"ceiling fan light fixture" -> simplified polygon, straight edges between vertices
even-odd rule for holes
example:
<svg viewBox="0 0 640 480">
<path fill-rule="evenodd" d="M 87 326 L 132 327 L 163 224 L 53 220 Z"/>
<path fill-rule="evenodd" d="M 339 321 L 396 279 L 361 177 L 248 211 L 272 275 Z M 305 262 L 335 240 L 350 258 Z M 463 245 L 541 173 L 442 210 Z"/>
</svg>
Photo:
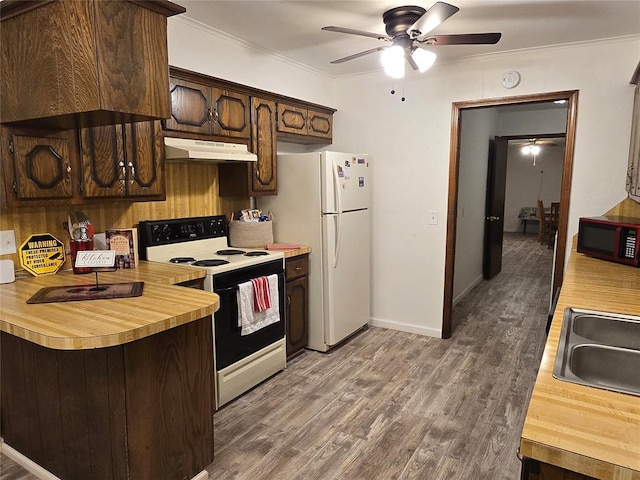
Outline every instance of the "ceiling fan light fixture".
<svg viewBox="0 0 640 480">
<path fill-rule="evenodd" d="M 437 55 L 430 51 L 419 48 L 417 48 L 410 54 L 418 67 L 418 69 L 422 74 L 431 67 L 434 63 L 436 59 Z"/>
<path fill-rule="evenodd" d="M 393 78 L 399 79 L 404 77 L 405 63 L 405 56 L 404 48 L 398 44 L 384 49 L 381 54 L 381 60 L 385 73 L 389 76 Z"/>
</svg>

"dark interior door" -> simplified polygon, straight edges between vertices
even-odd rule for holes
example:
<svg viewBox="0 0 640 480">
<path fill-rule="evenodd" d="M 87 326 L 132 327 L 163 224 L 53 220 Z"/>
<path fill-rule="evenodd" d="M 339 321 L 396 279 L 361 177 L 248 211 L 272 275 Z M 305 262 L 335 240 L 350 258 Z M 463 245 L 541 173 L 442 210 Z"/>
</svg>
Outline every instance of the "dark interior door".
<svg viewBox="0 0 640 480">
<path fill-rule="evenodd" d="M 490 140 L 487 179 L 486 203 L 483 266 L 483 277 L 488 280 L 494 277 L 501 271 L 504 218 L 507 160 L 508 140 L 501 137 L 495 137 L 494 140 Z"/>
</svg>

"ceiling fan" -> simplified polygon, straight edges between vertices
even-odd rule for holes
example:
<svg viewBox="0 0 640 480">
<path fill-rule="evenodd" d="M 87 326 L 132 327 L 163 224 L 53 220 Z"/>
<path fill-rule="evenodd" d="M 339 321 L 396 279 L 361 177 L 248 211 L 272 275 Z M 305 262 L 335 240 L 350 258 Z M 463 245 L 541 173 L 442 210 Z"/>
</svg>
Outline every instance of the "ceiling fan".
<svg viewBox="0 0 640 480">
<path fill-rule="evenodd" d="M 532 166 L 536 166 L 536 159 L 537 155 L 541 153 L 541 146 L 546 146 L 553 147 L 558 144 L 555 140 L 551 139 L 544 139 L 530 138 L 526 140 L 514 141 L 513 142 L 514 145 L 522 146 L 521 150 L 522 154 L 527 155 L 531 155 L 533 160 Z"/>
<path fill-rule="evenodd" d="M 523 153 L 532 153 L 531 150 L 537 151 L 532 147 L 539 146 L 554 146 L 559 145 L 557 141 L 553 139 L 549 139 L 529 138 L 530 139 L 517 140 L 513 140 L 513 145 L 521 146 L 528 151 L 523 151 Z"/>
<path fill-rule="evenodd" d="M 430 35 L 431 31 L 444 21 L 459 11 L 459 7 L 443 2 L 437 2 L 427 10 L 419 6 L 404 6 L 393 8 L 383 13 L 383 20 L 385 27 L 386 35 L 336 26 L 324 26 L 323 30 L 375 38 L 389 43 L 389 45 L 380 46 L 332 61 L 332 65 L 352 60 L 375 52 L 382 51 L 382 62 L 386 73 L 393 78 L 402 78 L 404 74 L 405 59 L 413 69 L 422 72 L 426 71 L 435 61 L 436 55 L 429 50 L 424 50 L 424 47 L 448 45 L 496 44 L 501 37 L 501 33 L 480 33 L 437 35 Z"/>
</svg>

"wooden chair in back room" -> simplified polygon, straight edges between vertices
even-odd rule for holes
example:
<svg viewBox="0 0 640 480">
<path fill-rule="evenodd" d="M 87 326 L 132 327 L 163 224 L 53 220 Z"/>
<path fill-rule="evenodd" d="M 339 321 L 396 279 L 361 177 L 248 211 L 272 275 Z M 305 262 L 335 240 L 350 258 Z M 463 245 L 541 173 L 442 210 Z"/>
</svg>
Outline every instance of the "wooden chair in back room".
<svg viewBox="0 0 640 480">
<path fill-rule="evenodd" d="M 542 243 L 549 242 L 552 234 L 551 232 L 550 215 L 545 212 L 542 200 L 538 199 L 537 204 L 537 214 L 539 226 L 538 235 L 538 241 Z"/>
</svg>

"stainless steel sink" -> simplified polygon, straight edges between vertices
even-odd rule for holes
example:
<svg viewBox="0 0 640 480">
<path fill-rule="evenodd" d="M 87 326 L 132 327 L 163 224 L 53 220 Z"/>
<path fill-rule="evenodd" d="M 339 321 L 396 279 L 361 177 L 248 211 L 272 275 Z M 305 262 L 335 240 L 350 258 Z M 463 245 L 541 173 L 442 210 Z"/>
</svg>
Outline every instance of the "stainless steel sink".
<svg viewBox="0 0 640 480">
<path fill-rule="evenodd" d="M 554 367 L 553 376 L 560 380 L 640 396 L 640 317 L 570 308 L 565 308 L 562 329 Z"/>
</svg>

